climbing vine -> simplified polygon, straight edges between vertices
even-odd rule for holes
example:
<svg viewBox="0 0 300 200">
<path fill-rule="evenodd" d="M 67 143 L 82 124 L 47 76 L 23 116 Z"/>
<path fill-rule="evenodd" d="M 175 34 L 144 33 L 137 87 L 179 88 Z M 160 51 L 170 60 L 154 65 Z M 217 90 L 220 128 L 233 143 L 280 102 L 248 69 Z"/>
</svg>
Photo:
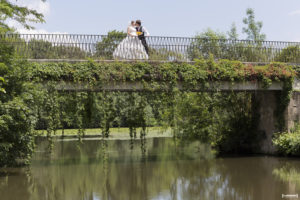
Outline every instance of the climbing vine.
<svg viewBox="0 0 300 200">
<path fill-rule="evenodd" d="M 145 154 L 147 127 L 153 126 L 172 127 L 174 137 L 182 139 L 197 139 L 203 142 L 207 142 L 220 151 L 227 152 L 238 151 L 246 146 L 252 148 L 251 144 L 258 138 L 253 132 L 255 128 L 256 118 L 253 113 L 252 93 L 234 92 L 220 93 L 219 88 L 224 81 L 233 86 L 236 82 L 262 82 L 265 89 L 275 82 L 284 82 L 284 89 L 279 98 L 281 105 L 277 112 L 278 116 L 282 114 L 288 102 L 293 78 L 296 74 L 292 68 L 282 63 L 273 63 L 263 66 L 256 66 L 235 61 L 223 60 L 216 62 L 211 58 L 207 60 L 197 60 L 193 63 L 159 63 L 137 62 L 127 63 L 119 62 L 107 63 L 90 61 L 86 63 L 34 63 L 14 64 L 15 75 L 0 74 L 8 84 L 1 86 L 7 91 L 8 95 L 13 95 L 9 87 L 15 87 L 13 80 L 22 75 L 24 85 L 31 83 L 30 90 L 34 98 L 25 102 L 32 115 L 30 122 L 32 128 L 47 130 L 47 135 L 50 141 L 52 136 L 56 134 L 56 129 L 77 128 L 79 140 L 84 136 L 86 128 L 101 128 L 103 138 L 109 137 L 111 127 L 128 127 L 128 131 L 132 139 L 137 138 L 137 131 L 139 127 L 142 150 Z M 105 91 L 106 86 L 113 88 L 114 84 L 121 83 L 135 83 L 140 83 L 145 90 L 141 91 L 133 89 L 128 92 Z M 6 126 L 4 121 L 0 126 L 0 133 L 4 132 Z M 7 102 L 7 96 L 3 96 L 0 101 Z M 33 129 L 28 129 L 31 137 L 34 133 Z M 77 90 L 70 91 L 74 85 L 78 86 Z M 0 143 L 5 143 L 6 138 L 0 138 Z M 5 112 L 1 112 L 0 118 L 4 116 Z M 69 91 L 62 89 L 69 87 Z M 23 86 L 23 91 L 28 91 Z"/>
<path fill-rule="evenodd" d="M 256 66 L 235 61 L 223 60 L 216 62 L 211 58 L 207 60 L 196 60 L 195 64 L 183 63 L 150 63 L 140 62 L 124 63 L 120 62 L 110 63 L 97 63 L 92 60 L 86 63 L 77 63 L 73 64 L 67 63 L 33 63 L 30 70 L 31 80 L 38 82 L 52 82 L 56 85 L 69 83 L 80 84 L 93 89 L 94 85 L 100 88 L 105 85 L 111 85 L 122 82 L 141 82 L 144 88 L 144 92 L 133 91 L 129 93 L 111 92 L 106 91 L 98 92 L 98 98 L 97 103 L 91 103 L 96 100 L 89 98 L 90 103 L 85 104 L 83 98 L 79 101 L 75 99 L 76 105 L 80 105 L 75 112 L 76 119 L 74 127 L 79 128 L 79 137 L 83 134 L 88 122 L 83 122 L 83 119 L 97 120 L 99 124 L 89 122 L 89 127 L 100 127 L 104 137 L 108 137 L 110 127 L 123 126 L 128 127 L 131 138 L 137 138 L 137 128 L 142 126 L 141 138 L 145 138 L 146 127 L 155 125 L 172 127 L 174 136 L 182 138 L 197 138 L 205 142 L 211 142 L 217 146 L 224 142 L 224 133 L 226 129 L 228 134 L 227 140 L 232 132 L 240 130 L 242 125 L 247 130 L 254 130 L 253 124 L 255 120 L 252 115 L 253 104 L 251 95 L 244 93 L 233 93 L 221 95 L 218 88 L 224 81 L 231 83 L 248 81 L 253 82 L 261 82 L 265 90 L 274 82 L 283 82 L 284 89 L 279 96 L 280 105 L 276 111 L 278 118 L 278 124 L 282 123 L 282 116 L 291 94 L 293 77 L 297 74 L 292 68 L 282 63 L 273 63 L 263 66 Z M 97 104 L 93 110 L 99 114 L 93 114 L 90 107 L 93 104 Z M 242 119 L 230 117 L 232 115 L 244 115 Z M 225 105 L 232 107 L 231 111 L 226 111 Z M 222 124 L 218 121 L 228 121 L 227 125 Z M 246 144 L 249 138 L 244 135 L 244 140 Z M 85 110 L 92 112 L 88 116 Z M 80 92 L 81 97 L 87 92 Z M 233 112 L 234 110 L 238 111 L 242 110 L 242 113 Z M 204 92 L 208 89 L 213 92 Z M 145 120 L 151 116 L 151 120 Z M 218 140 L 223 137 L 223 141 Z"/>
</svg>

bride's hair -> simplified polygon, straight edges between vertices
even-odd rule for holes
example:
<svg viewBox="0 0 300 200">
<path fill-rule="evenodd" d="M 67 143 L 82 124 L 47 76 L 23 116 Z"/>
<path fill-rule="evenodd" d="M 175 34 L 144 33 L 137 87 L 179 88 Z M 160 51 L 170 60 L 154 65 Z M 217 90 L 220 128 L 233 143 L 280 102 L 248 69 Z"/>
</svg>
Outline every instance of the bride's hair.
<svg viewBox="0 0 300 200">
<path fill-rule="evenodd" d="M 131 25 L 134 25 L 135 23 L 135 21 L 131 21 Z"/>
</svg>

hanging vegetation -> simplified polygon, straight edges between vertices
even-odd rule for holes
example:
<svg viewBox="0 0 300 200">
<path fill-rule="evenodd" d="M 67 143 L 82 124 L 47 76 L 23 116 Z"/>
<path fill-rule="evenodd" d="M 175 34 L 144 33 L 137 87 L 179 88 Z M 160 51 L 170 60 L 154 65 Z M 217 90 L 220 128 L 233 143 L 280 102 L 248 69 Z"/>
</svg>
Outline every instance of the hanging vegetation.
<svg viewBox="0 0 300 200">
<path fill-rule="evenodd" d="M 96 63 L 92 60 L 86 63 L 31 63 L 9 59 L 9 61 L 0 66 L 1 75 L 6 81 L 1 85 L 7 93 L 1 93 L 0 118 L 0 165 L 15 165 L 17 161 L 24 160 L 29 161 L 33 148 L 34 129 L 46 129 L 48 138 L 55 134 L 57 129 L 78 128 L 78 139 L 84 136 L 86 128 L 101 128 L 103 137 L 109 137 L 110 127 L 128 127 L 128 132 L 133 139 L 139 135 L 143 140 L 147 133 L 147 127 L 152 126 L 171 127 L 175 137 L 183 139 L 195 139 L 209 143 L 220 152 L 251 151 L 255 143 L 261 136 L 254 132 L 257 124 L 257 116 L 253 115 L 254 103 L 251 98 L 252 94 L 244 92 L 233 92 L 221 93 L 217 87 L 212 87 L 210 83 L 214 82 L 216 86 L 224 81 L 231 83 L 247 81 L 255 81 L 262 82 L 266 88 L 274 81 L 281 81 L 289 84 L 295 75 L 294 71 L 291 67 L 281 63 L 273 63 L 263 66 L 255 66 L 235 61 L 221 60 L 216 62 L 211 58 L 207 60 L 196 60 L 195 64 L 181 63 L 150 63 L 140 62 L 124 63 L 120 62 L 106 63 Z M 100 88 L 104 85 L 122 82 L 138 82 L 143 84 L 144 91 L 117 92 L 105 91 L 57 91 L 56 87 L 60 83 L 84 84 Z M 286 102 L 291 89 L 287 87 L 289 91 L 282 93 L 282 98 Z M 141 132 L 137 133 L 138 127 L 142 127 Z"/>
</svg>

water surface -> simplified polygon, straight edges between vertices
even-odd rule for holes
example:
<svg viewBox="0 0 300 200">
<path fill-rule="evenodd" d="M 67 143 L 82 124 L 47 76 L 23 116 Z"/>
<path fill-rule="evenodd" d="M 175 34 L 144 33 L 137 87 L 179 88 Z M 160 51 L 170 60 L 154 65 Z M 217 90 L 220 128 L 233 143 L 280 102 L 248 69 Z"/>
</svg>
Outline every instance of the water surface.
<svg viewBox="0 0 300 200">
<path fill-rule="evenodd" d="M 52 154 L 46 153 L 49 145 L 44 141 L 39 143 L 37 152 L 34 156 L 31 167 L 21 168 L 10 168 L 0 169 L 0 199 L 7 200 L 101 200 L 178 200 L 199 199 L 208 200 L 221 199 L 258 200 L 262 199 L 269 200 L 282 199 L 282 194 L 297 194 L 300 190 L 300 160 L 293 158 L 281 158 L 261 156 L 249 157 L 236 157 L 214 158 L 208 146 L 195 142 L 183 144 L 176 142 L 171 138 L 152 138 L 143 142 L 139 140 L 131 141 L 110 141 L 88 140 L 81 143 L 74 141 L 55 141 Z"/>
</svg>

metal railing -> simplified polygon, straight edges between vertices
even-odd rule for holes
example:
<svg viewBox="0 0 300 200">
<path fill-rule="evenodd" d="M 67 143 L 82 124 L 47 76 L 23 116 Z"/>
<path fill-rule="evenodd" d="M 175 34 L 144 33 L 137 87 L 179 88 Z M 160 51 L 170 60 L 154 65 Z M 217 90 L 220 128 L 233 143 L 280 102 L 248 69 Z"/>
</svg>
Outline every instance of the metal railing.
<svg viewBox="0 0 300 200">
<path fill-rule="evenodd" d="M 25 58 L 32 59 L 84 59 L 88 57 L 104 60 L 145 60 L 184 61 L 191 61 L 197 58 L 207 58 L 212 54 L 215 59 L 222 59 L 239 60 L 245 62 L 269 62 L 276 61 L 294 63 L 300 63 L 300 43 L 296 42 L 268 41 L 235 40 L 223 39 L 217 40 L 206 38 L 168 37 L 149 36 L 145 39 L 149 50 L 148 55 L 140 39 L 136 37 L 127 37 L 123 34 L 95 35 L 60 34 L 5 34 L 0 36 L 0 43 L 5 43 L 13 46 L 17 54 Z"/>
</svg>

